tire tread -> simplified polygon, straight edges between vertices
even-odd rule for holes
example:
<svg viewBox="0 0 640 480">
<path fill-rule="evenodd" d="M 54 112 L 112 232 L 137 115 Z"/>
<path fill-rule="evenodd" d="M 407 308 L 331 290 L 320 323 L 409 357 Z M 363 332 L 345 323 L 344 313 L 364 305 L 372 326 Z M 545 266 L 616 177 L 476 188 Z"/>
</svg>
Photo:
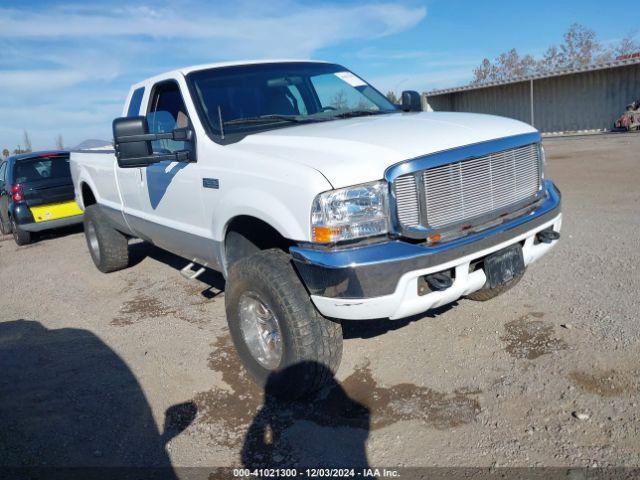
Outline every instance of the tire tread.
<svg viewBox="0 0 640 480">
<path fill-rule="evenodd" d="M 314 307 L 305 288 L 291 264 L 290 256 L 279 249 L 269 249 L 250 256 L 235 263 L 230 269 L 225 297 L 227 301 L 232 301 L 241 294 L 233 288 L 242 284 L 242 280 L 265 283 L 269 286 L 274 297 L 286 314 L 295 350 L 292 356 L 298 361 L 314 361 L 314 372 L 309 372 L 310 382 L 306 385 L 297 385 L 297 391 L 293 396 L 303 396 L 321 388 L 339 368 L 342 352 L 342 329 L 340 323 L 323 317 Z M 227 307 L 227 315 L 230 320 L 229 306 Z"/>
<path fill-rule="evenodd" d="M 98 240 L 100 252 L 100 259 L 98 263 L 92 254 L 92 257 L 96 266 L 102 273 L 109 273 L 126 268 L 129 264 L 129 256 L 128 241 L 126 236 L 114 228 L 110 226 L 107 218 L 101 211 L 98 204 L 88 206 L 85 210 L 84 217 L 85 236 L 87 233 L 87 226 L 89 222 L 93 222 Z M 90 252 L 89 240 L 87 236 L 87 242 Z"/>
</svg>

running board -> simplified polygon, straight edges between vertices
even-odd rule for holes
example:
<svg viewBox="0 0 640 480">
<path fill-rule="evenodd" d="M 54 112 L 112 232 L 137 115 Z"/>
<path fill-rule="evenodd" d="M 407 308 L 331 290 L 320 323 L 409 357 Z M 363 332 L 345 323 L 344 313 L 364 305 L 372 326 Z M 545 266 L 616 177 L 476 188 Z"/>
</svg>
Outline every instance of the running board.
<svg viewBox="0 0 640 480">
<path fill-rule="evenodd" d="M 189 280 L 193 280 L 197 278 L 205 271 L 205 267 L 201 267 L 197 270 L 194 271 L 193 269 L 196 264 L 193 262 L 191 262 L 182 269 L 180 270 L 180 274 L 184 277 Z"/>
</svg>

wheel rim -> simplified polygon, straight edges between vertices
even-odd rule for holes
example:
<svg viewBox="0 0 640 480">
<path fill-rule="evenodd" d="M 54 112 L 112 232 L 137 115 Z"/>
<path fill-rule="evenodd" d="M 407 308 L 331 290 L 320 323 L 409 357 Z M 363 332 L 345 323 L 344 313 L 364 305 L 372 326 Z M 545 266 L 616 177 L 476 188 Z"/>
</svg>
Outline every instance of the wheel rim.
<svg viewBox="0 0 640 480">
<path fill-rule="evenodd" d="M 91 222 L 87 222 L 86 233 L 87 242 L 92 255 L 97 263 L 101 262 L 100 261 L 100 251 L 98 238 L 94 223 L 90 221 Z"/>
<path fill-rule="evenodd" d="M 239 299 L 239 307 L 240 327 L 245 343 L 254 359 L 262 366 L 270 370 L 275 370 L 281 362 L 283 346 L 280 326 L 276 316 L 265 302 L 255 292 L 244 292 Z"/>
</svg>

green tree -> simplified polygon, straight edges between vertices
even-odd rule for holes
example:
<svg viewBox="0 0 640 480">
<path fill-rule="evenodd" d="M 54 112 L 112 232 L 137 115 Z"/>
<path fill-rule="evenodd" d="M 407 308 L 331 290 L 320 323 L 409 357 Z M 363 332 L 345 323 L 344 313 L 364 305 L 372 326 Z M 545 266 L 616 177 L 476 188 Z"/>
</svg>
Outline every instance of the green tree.
<svg viewBox="0 0 640 480">
<path fill-rule="evenodd" d="M 3 158 L 4 157 L 6 158 L 10 155 L 10 151 L 6 148 L 5 147 L 2 151 Z"/>
</svg>

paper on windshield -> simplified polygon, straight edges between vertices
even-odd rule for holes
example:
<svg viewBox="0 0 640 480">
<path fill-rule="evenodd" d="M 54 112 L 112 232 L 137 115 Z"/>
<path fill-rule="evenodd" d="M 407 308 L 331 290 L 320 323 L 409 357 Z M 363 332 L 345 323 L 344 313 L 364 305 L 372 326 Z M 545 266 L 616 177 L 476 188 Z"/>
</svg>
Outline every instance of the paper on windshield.
<svg viewBox="0 0 640 480">
<path fill-rule="evenodd" d="M 365 86 L 366 84 L 365 82 L 352 73 L 347 71 L 343 71 L 341 72 L 336 72 L 335 75 L 336 76 L 350 85 L 356 87 Z"/>
</svg>

